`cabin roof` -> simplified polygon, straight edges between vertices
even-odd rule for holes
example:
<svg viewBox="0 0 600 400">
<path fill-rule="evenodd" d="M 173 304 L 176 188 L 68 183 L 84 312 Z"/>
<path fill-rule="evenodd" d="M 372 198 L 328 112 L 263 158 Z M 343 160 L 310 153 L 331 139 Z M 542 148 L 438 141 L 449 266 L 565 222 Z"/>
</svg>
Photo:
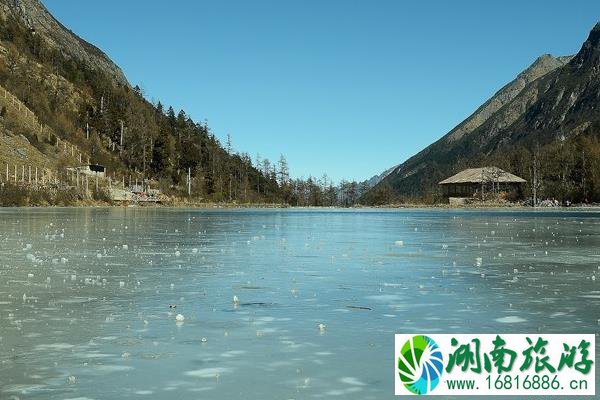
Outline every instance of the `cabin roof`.
<svg viewBox="0 0 600 400">
<path fill-rule="evenodd" d="M 438 183 L 441 185 L 465 183 L 483 183 L 487 182 L 508 183 L 525 183 L 525 180 L 515 175 L 505 171 L 497 167 L 484 167 L 480 168 L 473 168 L 464 170 Z"/>
</svg>

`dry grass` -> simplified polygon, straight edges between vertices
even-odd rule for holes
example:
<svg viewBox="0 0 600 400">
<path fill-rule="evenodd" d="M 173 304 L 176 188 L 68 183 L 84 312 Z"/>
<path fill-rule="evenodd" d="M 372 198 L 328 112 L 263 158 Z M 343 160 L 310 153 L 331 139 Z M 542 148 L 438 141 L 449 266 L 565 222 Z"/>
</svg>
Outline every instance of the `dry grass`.
<svg viewBox="0 0 600 400">
<path fill-rule="evenodd" d="M 29 167 L 32 171 L 34 177 L 36 167 L 40 178 L 44 174 L 48 176 L 56 176 L 67 165 L 79 165 L 78 161 L 80 150 L 64 140 L 57 141 L 60 146 L 56 147 L 57 137 L 51 129 L 45 126 L 41 128 L 37 118 L 34 113 L 9 92 L 0 85 L 0 182 L 6 182 L 7 164 L 9 177 L 8 181 L 14 182 L 15 166 L 17 167 L 17 182 L 23 178 L 23 168 L 25 168 L 25 179 L 29 181 Z"/>
<path fill-rule="evenodd" d="M 20 136 L 13 136 L 0 132 L 0 181 L 6 182 L 6 166 L 9 165 L 9 181 L 14 180 L 14 167 L 17 166 L 17 176 L 20 181 L 24 165 L 26 172 L 27 179 L 30 165 L 34 172 L 37 166 L 40 177 L 44 170 L 49 171 L 56 170 L 56 166 L 57 160 L 50 157 L 42 153 L 25 138 Z"/>
<path fill-rule="evenodd" d="M 76 205 L 84 199 L 80 193 L 73 189 L 62 189 L 36 188 L 6 183 L 0 185 L 0 206 L 48 206 L 52 205 L 59 206 L 71 206 Z"/>
</svg>

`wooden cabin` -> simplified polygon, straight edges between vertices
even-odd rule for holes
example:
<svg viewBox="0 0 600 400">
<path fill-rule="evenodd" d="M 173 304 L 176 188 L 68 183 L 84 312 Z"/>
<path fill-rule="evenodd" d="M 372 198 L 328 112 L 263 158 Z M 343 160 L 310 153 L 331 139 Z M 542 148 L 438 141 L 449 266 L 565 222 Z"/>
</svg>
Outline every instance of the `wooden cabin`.
<svg viewBox="0 0 600 400">
<path fill-rule="evenodd" d="M 473 168 L 464 170 L 440 182 L 439 183 L 444 197 L 467 198 L 487 193 L 515 192 L 520 193 L 525 180 L 515 175 L 505 171 L 497 167 L 484 167 L 480 168 Z"/>
</svg>

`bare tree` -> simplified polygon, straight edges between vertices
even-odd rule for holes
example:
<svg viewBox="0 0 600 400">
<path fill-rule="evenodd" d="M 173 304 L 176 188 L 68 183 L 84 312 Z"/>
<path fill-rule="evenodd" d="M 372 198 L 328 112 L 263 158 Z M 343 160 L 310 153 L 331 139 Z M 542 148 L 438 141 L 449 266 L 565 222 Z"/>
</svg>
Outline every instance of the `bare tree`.
<svg viewBox="0 0 600 400">
<path fill-rule="evenodd" d="M 288 184 L 289 182 L 289 169 L 287 161 L 284 155 L 282 153 L 278 162 L 278 182 L 280 186 L 284 186 Z"/>
</svg>

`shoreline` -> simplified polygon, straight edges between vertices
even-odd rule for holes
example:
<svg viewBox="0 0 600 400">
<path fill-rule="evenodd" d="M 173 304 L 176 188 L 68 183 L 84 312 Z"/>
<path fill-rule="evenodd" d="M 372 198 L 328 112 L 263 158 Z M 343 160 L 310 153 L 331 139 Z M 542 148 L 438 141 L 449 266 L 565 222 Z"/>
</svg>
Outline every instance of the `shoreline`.
<svg viewBox="0 0 600 400">
<path fill-rule="evenodd" d="M 236 203 L 192 202 L 188 203 L 182 202 L 175 204 L 143 203 L 125 203 L 113 204 L 102 202 L 87 201 L 71 205 L 50 205 L 0 206 L 0 210 L 5 209 L 38 209 L 59 208 L 63 209 L 92 208 L 171 209 L 187 209 L 210 210 L 220 209 L 224 210 L 257 209 L 321 210 L 344 210 L 349 212 L 354 211 L 383 210 L 424 210 L 487 211 L 493 210 L 500 211 L 534 211 L 539 212 L 562 211 L 600 211 L 600 205 L 582 205 L 551 207 L 534 207 L 519 205 L 513 205 L 471 204 L 463 206 L 452 206 L 448 204 L 401 204 L 370 206 L 364 206 L 360 205 L 349 207 L 321 206 L 293 206 L 288 204 L 274 203 Z"/>
</svg>

